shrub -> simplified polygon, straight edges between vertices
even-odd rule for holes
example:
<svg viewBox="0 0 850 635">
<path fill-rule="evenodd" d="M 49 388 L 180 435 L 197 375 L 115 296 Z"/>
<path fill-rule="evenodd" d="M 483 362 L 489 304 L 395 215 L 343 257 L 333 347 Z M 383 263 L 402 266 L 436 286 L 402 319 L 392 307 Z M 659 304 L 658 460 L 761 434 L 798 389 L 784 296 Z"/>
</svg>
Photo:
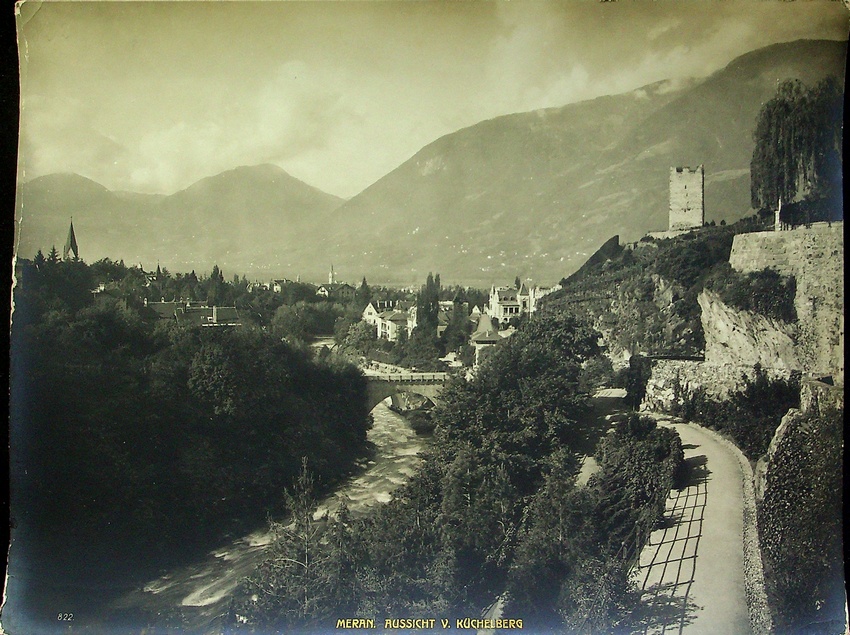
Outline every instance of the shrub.
<svg viewBox="0 0 850 635">
<path fill-rule="evenodd" d="M 633 355 L 629 361 L 629 366 L 625 374 L 625 387 L 627 391 L 626 401 L 627 405 L 633 409 L 637 410 L 642 402 L 646 392 L 646 387 L 651 374 L 651 362 L 648 358 L 638 355 Z"/>
<path fill-rule="evenodd" d="M 805 415 L 792 424 L 772 458 L 766 481 L 765 495 L 758 508 L 759 531 L 766 570 L 766 586 L 778 633 L 843 633 L 844 607 L 842 529 L 842 506 L 843 410 L 816 415 Z"/>
<path fill-rule="evenodd" d="M 682 404 L 674 413 L 686 419 L 696 421 L 729 437 L 750 460 L 756 460 L 766 452 L 773 436 L 783 417 L 790 408 L 799 407 L 799 374 L 787 379 L 770 379 L 762 368 L 757 367 L 754 378 L 746 380 L 744 388 L 731 395 L 725 400 L 720 400 L 707 394 L 704 389 L 699 389 L 684 398 Z"/>
<path fill-rule="evenodd" d="M 791 323 L 797 319 L 794 301 L 796 290 L 796 279 L 792 276 L 783 276 L 776 272 L 766 268 L 760 271 L 744 274 L 734 271 L 728 263 L 723 263 L 714 270 L 705 287 L 716 292 L 724 303 L 736 309 L 750 311 L 773 319 Z"/>
</svg>

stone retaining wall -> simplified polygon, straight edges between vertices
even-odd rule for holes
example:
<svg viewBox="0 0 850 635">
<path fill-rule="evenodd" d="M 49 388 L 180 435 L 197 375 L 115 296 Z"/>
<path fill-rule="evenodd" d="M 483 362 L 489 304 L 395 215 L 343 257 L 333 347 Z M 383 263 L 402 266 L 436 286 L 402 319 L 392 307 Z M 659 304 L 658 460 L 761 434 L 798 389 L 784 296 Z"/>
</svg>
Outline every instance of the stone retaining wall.
<svg viewBox="0 0 850 635">
<path fill-rule="evenodd" d="M 843 222 L 817 223 L 808 228 L 801 227 L 788 231 L 773 231 L 739 234 L 734 237 L 729 262 L 734 269 L 743 273 L 755 272 L 768 268 L 784 275 L 793 275 L 796 280 L 795 308 L 798 320 L 797 354 L 804 370 L 817 374 L 831 375 L 843 382 L 844 366 L 844 255 Z"/>
<path fill-rule="evenodd" d="M 640 410 L 663 412 L 671 412 L 698 389 L 703 388 L 708 395 L 720 400 L 744 388 L 747 380 L 753 380 L 757 374 L 754 366 L 715 365 L 706 362 L 683 360 L 653 360 L 651 375 L 647 383 L 645 396 Z M 770 380 L 789 379 L 794 372 L 787 369 L 766 368 L 762 369 Z"/>
</svg>

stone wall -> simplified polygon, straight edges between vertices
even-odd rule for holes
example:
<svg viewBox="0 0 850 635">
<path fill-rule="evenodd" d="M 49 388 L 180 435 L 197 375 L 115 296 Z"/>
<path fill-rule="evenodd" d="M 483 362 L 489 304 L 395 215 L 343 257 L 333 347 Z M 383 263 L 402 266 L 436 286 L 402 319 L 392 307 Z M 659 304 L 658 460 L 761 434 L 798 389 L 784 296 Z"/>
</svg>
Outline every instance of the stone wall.
<svg viewBox="0 0 850 635">
<path fill-rule="evenodd" d="M 669 202 L 669 231 L 678 230 L 704 226 L 704 221 L 704 169 L 702 165 L 694 169 L 686 167 L 678 167 L 670 169 Z"/>
<path fill-rule="evenodd" d="M 729 261 L 733 268 L 744 273 L 770 268 L 784 275 L 793 275 L 796 280 L 795 307 L 798 319 L 796 343 L 797 355 L 801 369 L 812 374 L 833 376 L 843 384 L 844 366 L 844 267 L 843 222 L 814 223 L 810 228 L 800 227 L 787 231 L 773 231 L 735 235 Z"/>
<path fill-rule="evenodd" d="M 755 379 L 756 369 L 752 366 L 737 366 L 729 364 L 716 365 L 705 362 L 685 360 L 653 360 L 651 375 L 647 383 L 645 396 L 641 405 L 641 410 L 660 412 L 671 412 L 674 407 L 682 405 L 685 399 L 698 389 L 703 388 L 709 396 L 722 400 L 731 394 L 744 388 L 747 381 Z M 792 375 L 791 369 L 773 368 L 765 368 L 764 371 L 769 379 L 789 379 Z"/>
<path fill-rule="evenodd" d="M 806 413 L 814 412 L 812 413 L 823 414 L 829 410 L 838 410 L 844 408 L 844 390 L 843 385 L 836 386 L 815 380 L 805 380 L 801 383 L 800 404 L 800 410 Z"/>
</svg>

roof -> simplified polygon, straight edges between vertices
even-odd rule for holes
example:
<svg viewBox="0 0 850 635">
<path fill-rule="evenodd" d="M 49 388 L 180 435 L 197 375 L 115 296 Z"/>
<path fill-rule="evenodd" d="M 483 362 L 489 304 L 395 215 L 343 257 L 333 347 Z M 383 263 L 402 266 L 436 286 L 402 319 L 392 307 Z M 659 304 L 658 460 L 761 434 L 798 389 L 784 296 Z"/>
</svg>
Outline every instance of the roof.
<svg viewBox="0 0 850 635">
<path fill-rule="evenodd" d="M 406 323 L 408 319 L 408 315 L 407 312 L 391 310 L 389 311 L 385 311 L 379 314 L 379 316 L 382 320 L 396 322 L 402 322 Z"/>
<path fill-rule="evenodd" d="M 206 323 L 210 323 L 212 319 L 212 307 L 181 307 L 176 313 L 178 323 L 185 325 L 200 325 Z"/>
<path fill-rule="evenodd" d="M 499 302 L 512 301 L 517 301 L 517 290 L 512 287 L 500 287 L 496 289 L 497 298 Z"/>
<path fill-rule="evenodd" d="M 240 319 L 236 307 L 217 307 L 216 312 L 216 322 L 220 323 L 225 322 L 236 322 Z"/>
<path fill-rule="evenodd" d="M 344 289 L 350 289 L 354 292 L 355 288 L 347 283 L 329 283 L 320 286 L 319 288 L 321 289 L 323 288 L 329 292 L 332 292 Z"/>
<path fill-rule="evenodd" d="M 497 330 L 493 326 L 490 316 L 485 313 L 481 313 L 476 330 L 471 337 L 471 341 L 478 344 L 495 343 L 501 340 Z"/>
<path fill-rule="evenodd" d="M 174 318 L 176 311 L 184 306 L 182 302 L 147 302 L 147 308 L 155 313 L 157 318 L 162 319 L 169 319 Z"/>
<path fill-rule="evenodd" d="M 212 307 L 204 306 L 202 307 L 182 307 L 176 311 L 176 315 L 178 323 L 184 325 L 233 325 L 238 324 L 239 318 L 236 307 Z"/>
</svg>

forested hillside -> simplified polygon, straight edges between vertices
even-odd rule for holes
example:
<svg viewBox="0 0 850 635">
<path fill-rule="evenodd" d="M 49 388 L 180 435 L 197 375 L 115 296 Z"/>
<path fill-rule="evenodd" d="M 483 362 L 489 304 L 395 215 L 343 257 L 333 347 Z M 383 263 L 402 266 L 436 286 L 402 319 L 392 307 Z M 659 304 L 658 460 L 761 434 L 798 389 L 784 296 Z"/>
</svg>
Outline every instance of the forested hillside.
<svg viewBox="0 0 850 635">
<path fill-rule="evenodd" d="M 20 557 L 58 585 L 67 584 L 88 593 L 105 579 L 138 579 L 210 547 L 229 533 L 256 529 L 271 514 L 283 513 L 283 492 L 293 484 L 304 458 L 322 490 L 347 474 L 364 448 L 370 420 L 365 401 L 365 380 L 355 367 L 333 360 L 315 361 L 309 350 L 247 324 L 237 328 L 179 327 L 174 320 L 146 320 L 137 302 L 89 291 L 105 263 L 89 266 L 83 262 L 48 259 L 20 264 L 12 334 L 12 461 L 15 489 L 13 504 L 14 521 L 27 537 L 17 545 L 28 553 Z M 122 281 L 129 298 L 143 290 L 129 273 Z"/>
<path fill-rule="evenodd" d="M 728 261 L 733 237 L 738 228 L 731 226 L 718 226 L 666 240 L 644 239 L 628 247 L 622 247 L 611 257 L 584 267 L 561 282 L 563 288 L 543 299 L 543 311 L 565 311 L 592 321 L 597 329 L 602 333 L 611 354 L 617 358 L 625 354 L 660 354 L 701 355 L 704 342 L 697 298 L 713 267 Z"/>
</svg>

